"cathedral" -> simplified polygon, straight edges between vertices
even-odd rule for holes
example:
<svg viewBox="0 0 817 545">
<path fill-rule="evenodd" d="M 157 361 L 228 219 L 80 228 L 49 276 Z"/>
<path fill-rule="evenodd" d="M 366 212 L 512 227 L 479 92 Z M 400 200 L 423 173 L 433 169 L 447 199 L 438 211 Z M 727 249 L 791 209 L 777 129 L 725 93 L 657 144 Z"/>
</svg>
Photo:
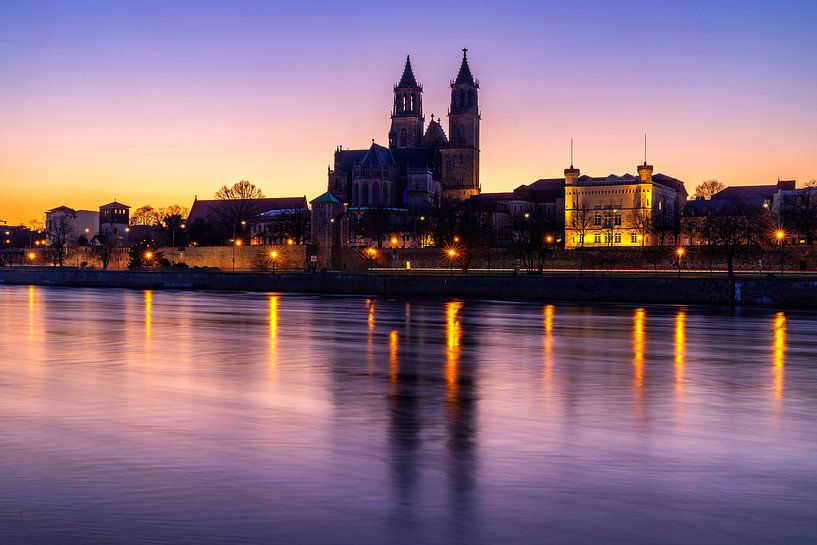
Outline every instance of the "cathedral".
<svg viewBox="0 0 817 545">
<path fill-rule="evenodd" d="M 448 136 L 443 128 L 441 121 L 432 116 L 426 128 L 423 107 L 423 87 L 415 78 L 409 57 L 407 57 L 402 76 L 393 89 L 394 96 L 387 147 L 378 144 L 373 140 L 369 149 L 336 149 L 334 156 L 334 168 L 330 167 L 328 173 L 328 194 L 343 203 L 347 203 L 349 212 L 382 209 L 398 212 L 418 212 L 438 206 L 442 200 L 463 201 L 480 193 L 479 172 L 479 141 L 480 117 L 478 97 L 479 83 L 473 76 L 468 63 L 467 49 L 464 49 L 461 65 L 455 78 L 450 82 L 451 96 L 448 117 Z"/>
</svg>

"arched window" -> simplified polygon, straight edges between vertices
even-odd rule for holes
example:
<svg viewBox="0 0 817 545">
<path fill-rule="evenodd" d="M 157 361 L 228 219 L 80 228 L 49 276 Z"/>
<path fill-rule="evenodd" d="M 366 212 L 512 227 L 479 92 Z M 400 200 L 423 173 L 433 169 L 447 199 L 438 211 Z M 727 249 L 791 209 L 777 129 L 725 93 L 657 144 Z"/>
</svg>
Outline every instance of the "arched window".
<svg viewBox="0 0 817 545">
<path fill-rule="evenodd" d="M 381 203 L 380 185 L 378 182 L 374 182 L 372 187 L 371 204 L 374 206 L 379 206 Z"/>
<path fill-rule="evenodd" d="M 465 93 L 464 89 L 460 89 L 460 94 L 459 101 L 460 107 L 464 107 L 465 105 Z"/>
<path fill-rule="evenodd" d="M 472 89 L 468 91 L 468 106 L 473 108 L 474 104 L 474 93 L 473 89 Z"/>
<path fill-rule="evenodd" d="M 360 202 L 360 191 L 359 184 L 356 183 L 354 186 L 353 199 L 353 205 L 358 206 Z"/>
<path fill-rule="evenodd" d="M 390 204 L 390 193 L 388 184 L 384 183 L 383 190 L 383 205 L 388 207 Z"/>
<path fill-rule="evenodd" d="M 406 147 L 407 145 L 407 130 L 404 128 L 401 129 L 400 138 L 400 146 L 402 147 Z"/>
<path fill-rule="evenodd" d="M 364 183 L 362 189 L 362 199 L 361 206 L 368 206 L 370 201 L 369 200 L 369 188 L 367 183 Z"/>
<path fill-rule="evenodd" d="M 413 112 L 414 111 L 415 103 L 415 99 L 414 95 L 410 95 L 409 98 L 409 111 Z"/>
</svg>

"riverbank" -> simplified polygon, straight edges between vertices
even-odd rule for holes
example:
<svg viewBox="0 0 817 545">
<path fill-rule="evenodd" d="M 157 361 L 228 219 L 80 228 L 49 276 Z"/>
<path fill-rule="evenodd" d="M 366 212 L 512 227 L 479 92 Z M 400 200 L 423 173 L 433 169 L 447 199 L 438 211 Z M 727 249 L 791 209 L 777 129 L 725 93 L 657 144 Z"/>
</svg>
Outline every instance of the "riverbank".
<svg viewBox="0 0 817 545">
<path fill-rule="evenodd" d="M 817 278 L 765 276 L 738 278 L 733 291 L 726 277 L 678 277 L 628 274 L 600 275 L 575 275 L 554 274 L 513 276 L 367 273 L 268 273 L 205 271 L 110 271 L 42 268 L 10 268 L 0 270 L 0 284 L 114 288 L 250 291 L 264 291 L 377 296 L 421 296 L 521 300 L 600 302 L 726 305 L 759 306 L 817 308 Z"/>
</svg>

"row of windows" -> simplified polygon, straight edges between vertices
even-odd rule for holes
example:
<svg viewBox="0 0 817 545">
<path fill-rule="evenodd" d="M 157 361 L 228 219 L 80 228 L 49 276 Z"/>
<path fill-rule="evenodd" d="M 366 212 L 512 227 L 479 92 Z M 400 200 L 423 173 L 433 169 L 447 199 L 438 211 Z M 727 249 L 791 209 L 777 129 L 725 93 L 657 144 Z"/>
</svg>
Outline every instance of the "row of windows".
<svg viewBox="0 0 817 545">
<path fill-rule="evenodd" d="M 622 233 L 617 232 L 612 235 L 608 233 L 603 235 L 605 244 L 610 244 L 611 240 L 612 240 L 614 244 L 621 244 L 622 240 Z M 638 233 L 631 233 L 630 238 L 630 242 L 637 245 L 640 241 Z M 596 244 L 601 244 L 602 240 L 602 233 L 594 233 L 593 238 L 593 242 Z M 584 236 L 580 235 L 577 237 L 572 237 L 572 241 L 575 245 L 578 237 L 580 243 L 583 237 Z"/>
</svg>

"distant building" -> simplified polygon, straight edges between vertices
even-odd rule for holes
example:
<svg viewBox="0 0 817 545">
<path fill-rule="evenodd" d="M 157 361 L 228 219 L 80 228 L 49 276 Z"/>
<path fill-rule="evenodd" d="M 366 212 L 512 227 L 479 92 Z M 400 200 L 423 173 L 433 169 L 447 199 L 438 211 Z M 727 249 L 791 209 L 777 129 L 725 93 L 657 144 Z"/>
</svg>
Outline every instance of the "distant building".
<svg viewBox="0 0 817 545">
<path fill-rule="evenodd" d="M 472 76 L 465 49 L 460 68 L 455 78 L 450 81 L 449 134 L 445 133 L 439 120 L 432 114 L 430 123 L 426 128 L 423 106 L 423 86 L 416 81 L 410 60 L 407 56 L 402 76 L 393 89 L 393 105 L 387 146 L 378 145 L 373 139 L 369 149 L 335 149 L 333 165 L 328 169 L 328 193 L 347 206 L 347 211 L 354 216 L 349 223 L 348 237 L 344 236 L 339 243 L 344 246 L 356 244 L 355 240 L 368 238 L 369 234 L 353 232 L 356 227 L 370 224 L 369 212 L 381 216 L 385 212 L 395 227 L 415 221 L 409 215 L 418 216 L 439 206 L 443 200 L 461 202 L 480 193 L 479 168 L 479 141 L 481 116 L 478 102 L 479 82 Z"/>
<path fill-rule="evenodd" d="M 115 201 L 99 207 L 99 234 L 106 233 L 121 237 L 126 241 L 128 237 L 129 227 L 129 206 Z"/>
<path fill-rule="evenodd" d="M 680 213 L 688 196 L 682 181 L 662 174 L 653 174 L 653 166 L 645 163 L 637 167 L 637 176 L 626 174 L 619 176 L 612 174 L 606 177 L 592 177 L 580 174 L 579 170 L 572 167 L 565 170 L 565 247 L 609 247 L 655 245 L 666 241 L 667 237 L 676 239 L 680 228 Z"/>
<path fill-rule="evenodd" d="M 295 244 L 308 243 L 310 214 L 306 197 L 282 197 L 272 198 L 225 200 L 220 199 L 204 200 L 196 199 L 191 207 L 186 223 L 188 235 L 198 244 L 224 244 L 236 238 L 243 238 L 246 244 L 286 244 L 291 238 Z"/>
</svg>

